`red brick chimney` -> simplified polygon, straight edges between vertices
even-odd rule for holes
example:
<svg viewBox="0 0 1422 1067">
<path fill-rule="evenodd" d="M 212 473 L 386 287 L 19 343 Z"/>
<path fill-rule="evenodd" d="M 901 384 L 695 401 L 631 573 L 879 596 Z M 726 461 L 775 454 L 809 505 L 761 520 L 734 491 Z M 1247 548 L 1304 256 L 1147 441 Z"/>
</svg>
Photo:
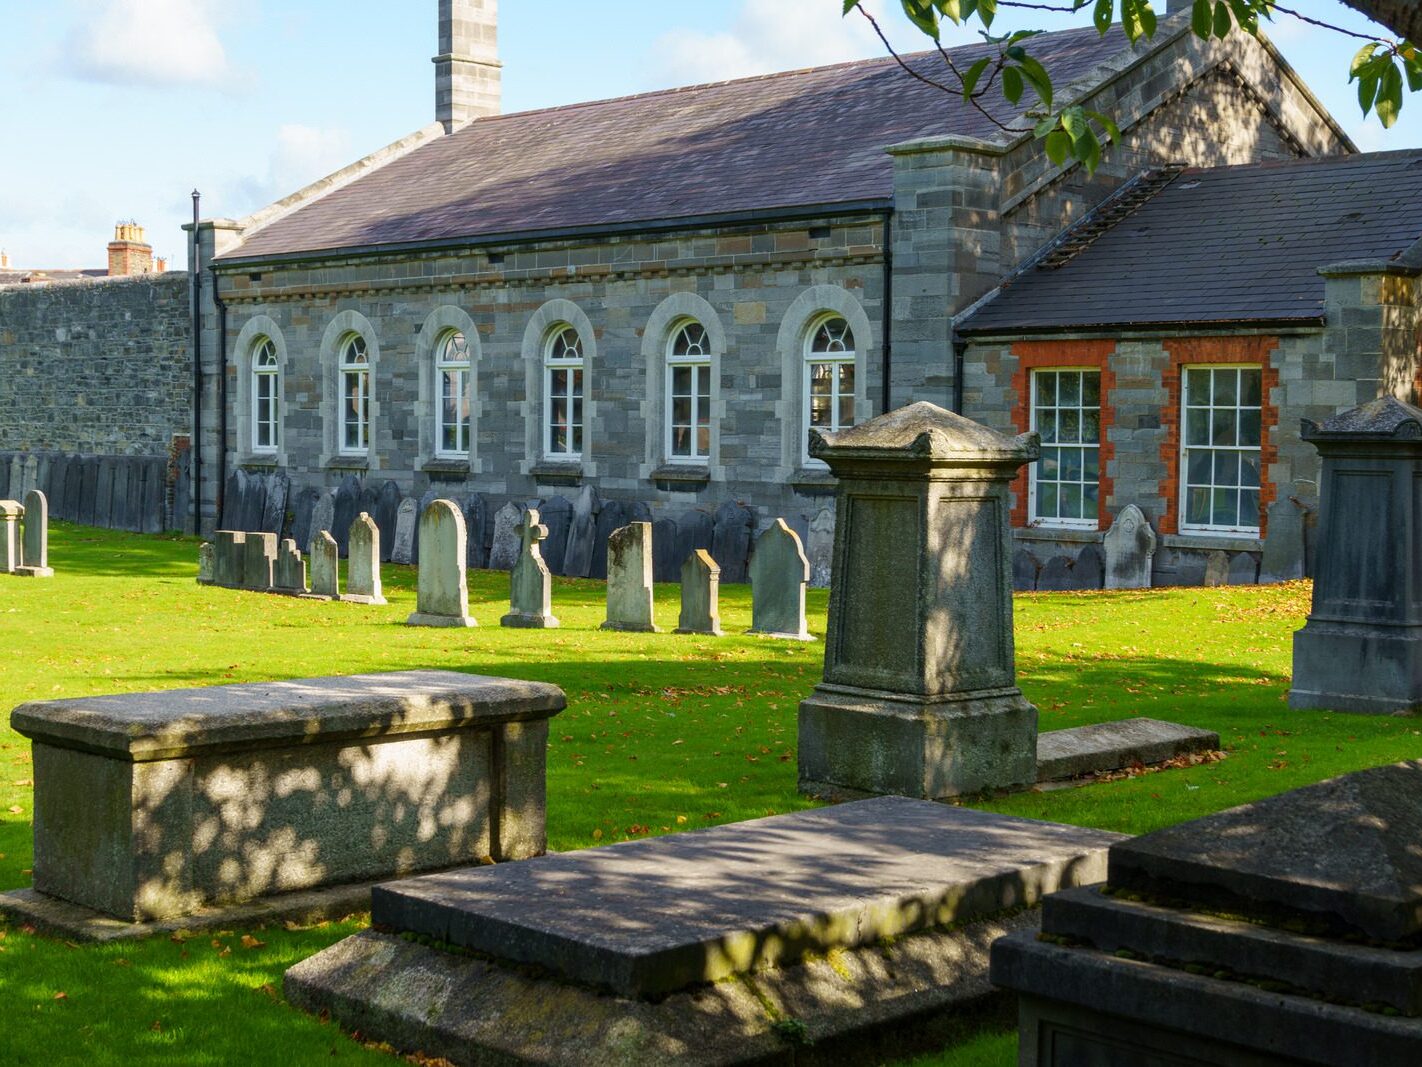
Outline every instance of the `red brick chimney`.
<svg viewBox="0 0 1422 1067">
<path fill-rule="evenodd" d="M 118 223 L 115 228 L 115 236 L 108 246 L 108 276 L 125 276 L 154 273 L 154 260 L 152 247 L 146 241 L 143 227 L 132 221 Z"/>
</svg>

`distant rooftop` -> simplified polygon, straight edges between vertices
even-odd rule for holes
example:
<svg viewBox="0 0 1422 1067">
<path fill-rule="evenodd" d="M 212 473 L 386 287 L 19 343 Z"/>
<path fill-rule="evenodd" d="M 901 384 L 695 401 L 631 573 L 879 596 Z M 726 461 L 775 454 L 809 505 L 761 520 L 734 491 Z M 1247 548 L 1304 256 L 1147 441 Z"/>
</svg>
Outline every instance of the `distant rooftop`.
<svg viewBox="0 0 1422 1067">
<path fill-rule="evenodd" d="M 959 333 L 972 334 L 1227 323 L 1317 322 L 1322 319 L 1325 282 L 1317 268 L 1359 259 L 1398 263 L 1422 235 L 1422 150 L 1401 151 L 1204 169 L 1184 168 L 1138 207 L 1100 232 L 1090 218 L 1064 238 L 1062 247 L 1075 253 L 1048 255 L 1041 264 L 1008 281 L 997 296 L 957 326 Z"/>
</svg>

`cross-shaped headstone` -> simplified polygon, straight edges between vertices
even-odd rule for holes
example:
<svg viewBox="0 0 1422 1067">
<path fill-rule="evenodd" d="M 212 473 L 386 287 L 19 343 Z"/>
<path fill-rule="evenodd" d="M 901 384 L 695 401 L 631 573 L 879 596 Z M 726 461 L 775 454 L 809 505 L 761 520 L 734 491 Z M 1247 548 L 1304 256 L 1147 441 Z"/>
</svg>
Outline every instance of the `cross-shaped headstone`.
<svg viewBox="0 0 1422 1067">
<path fill-rule="evenodd" d="M 530 508 L 516 528 L 523 552 L 536 558 L 541 558 L 540 543 L 549 537 L 549 528 L 540 522 L 540 515 L 537 509 Z"/>
<path fill-rule="evenodd" d="M 540 515 L 537 509 L 529 508 L 515 529 L 521 546 L 519 557 L 511 571 L 511 611 L 500 620 L 503 626 L 526 628 L 551 628 L 560 625 L 551 612 L 551 581 L 549 569 L 541 555 L 540 543 L 549 537 L 549 528 L 540 522 Z"/>
</svg>

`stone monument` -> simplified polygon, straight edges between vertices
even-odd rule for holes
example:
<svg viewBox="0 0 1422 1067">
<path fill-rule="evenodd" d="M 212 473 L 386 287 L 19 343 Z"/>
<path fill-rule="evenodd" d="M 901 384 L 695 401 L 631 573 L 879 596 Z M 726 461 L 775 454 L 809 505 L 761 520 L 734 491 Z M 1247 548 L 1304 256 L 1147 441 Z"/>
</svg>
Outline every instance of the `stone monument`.
<svg viewBox="0 0 1422 1067">
<path fill-rule="evenodd" d="M 276 591 L 289 594 L 302 595 L 307 592 L 307 580 L 306 563 L 294 539 L 287 538 L 281 541 L 273 574 L 273 586 Z"/>
<path fill-rule="evenodd" d="M 1128 503 L 1117 515 L 1103 539 L 1105 562 L 1104 589 L 1143 589 L 1151 587 L 1153 558 L 1157 544 L 1156 535 L 1139 507 Z"/>
<path fill-rule="evenodd" d="M 259 532 L 247 532 L 245 537 L 242 588 L 254 591 L 268 592 L 272 589 L 274 582 L 274 573 L 277 556 L 277 536 L 271 533 Z"/>
<path fill-rule="evenodd" d="M 25 510 L 18 502 L 9 500 L 0 500 L 0 573 L 14 574 L 22 564 L 19 522 Z"/>
<path fill-rule="evenodd" d="M 380 569 L 380 531 L 367 512 L 361 512 L 350 526 L 348 542 L 347 592 L 339 598 L 347 602 L 380 605 L 387 604 L 382 592 Z"/>
<path fill-rule="evenodd" d="M 1422 568 L 1416 564 L 1422 525 L 1422 495 L 1414 488 L 1422 482 L 1422 409 L 1387 396 L 1318 424 L 1304 419 L 1301 436 L 1317 448 L 1321 458 L 1319 534 L 1311 612 L 1304 628 L 1295 634 L 1290 707 L 1397 715 L 1422 709 Z"/>
<path fill-rule="evenodd" d="M 227 588 L 241 588 L 245 561 L 245 531 L 217 530 L 216 534 L 214 584 Z"/>
<path fill-rule="evenodd" d="M 339 546 L 328 530 L 320 529 L 313 535 L 309 552 L 311 571 L 311 597 L 321 599 L 340 599 L 339 564 Z"/>
<path fill-rule="evenodd" d="M 681 609 L 676 632 L 680 634 L 700 634 L 722 636 L 719 613 L 719 590 L 720 568 L 705 549 L 696 549 L 688 556 L 681 569 Z"/>
<path fill-rule="evenodd" d="M 494 529 L 488 565 L 489 569 L 511 571 L 518 561 L 521 551 L 521 543 L 518 531 L 523 518 L 523 509 L 511 501 L 502 506 L 494 517 Z"/>
<path fill-rule="evenodd" d="M 511 570 L 511 611 L 500 619 L 502 626 L 520 628 L 554 628 L 560 624 L 551 612 L 551 576 L 540 550 L 540 543 L 548 537 L 548 528 L 541 524 L 538 509 L 529 508 L 515 528 L 521 545 L 521 551 Z"/>
<path fill-rule="evenodd" d="M 756 541 L 749 569 L 749 575 L 752 588 L 752 625 L 749 632 L 774 637 L 805 641 L 815 640 L 808 632 L 805 607 L 805 591 L 810 575 L 810 566 L 799 537 L 780 517 Z"/>
<path fill-rule="evenodd" d="M 634 522 L 613 531 L 607 542 L 606 619 L 600 628 L 608 630 L 639 632 L 658 632 L 654 619 L 652 523 Z"/>
<path fill-rule="evenodd" d="M 202 585 L 210 585 L 214 583 L 216 561 L 215 548 L 211 542 L 202 542 L 199 546 L 199 556 L 197 582 Z"/>
<path fill-rule="evenodd" d="M 420 520 L 417 610 L 408 617 L 406 625 L 468 628 L 477 625 L 469 613 L 466 577 L 467 557 L 467 538 L 463 515 L 459 507 L 447 499 L 435 499 L 424 511 Z"/>
<path fill-rule="evenodd" d="M 799 708 L 799 774 L 802 791 L 838 789 L 934 798 L 1034 783 L 1037 713 L 1015 684 L 1009 484 L 1023 464 L 1039 456 L 1036 433 L 1010 438 L 930 403 L 918 402 L 835 434 L 811 433 L 811 455 L 828 463 L 838 481 L 835 545 L 823 681 Z"/>
<path fill-rule="evenodd" d="M 48 541 L 48 502 L 44 493 L 36 488 L 25 494 L 24 506 L 23 541 L 21 548 L 22 561 L 15 573 L 21 576 L 45 578 L 53 576 L 54 572 L 49 566 L 47 557 Z"/>
</svg>

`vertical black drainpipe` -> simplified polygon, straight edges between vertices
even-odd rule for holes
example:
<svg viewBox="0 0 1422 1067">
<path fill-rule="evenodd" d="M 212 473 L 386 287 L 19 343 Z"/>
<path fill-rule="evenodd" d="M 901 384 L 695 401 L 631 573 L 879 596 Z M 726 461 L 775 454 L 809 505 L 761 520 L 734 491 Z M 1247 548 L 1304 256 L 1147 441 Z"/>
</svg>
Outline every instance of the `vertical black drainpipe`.
<svg viewBox="0 0 1422 1067">
<path fill-rule="evenodd" d="M 883 288 L 881 313 L 882 325 L 882 380 L 881 415 L 890 410 L 892 400 L 891 381 L 892 355 L 893 293 L 892 209 L 886 209 L 883 214 Z"/>
<path fill-rule="evenodd" d="M 964 367 L 967 342 L 960 339 L 955 336 L 953 341 L 954 363 L 953 408 L 954 412 L 960 415 L 964 414 Z"/>
<path fill-rule="evenodd" d="M 217 482 L 216 497 L 217 523 L 221 524 L 225 502 L 225 489 L 227 452 L 226 448 L 228 423 L 226 359 L 227 351 L 227 308 L 220 295 L 217 272 L 215 266 L 212 270 L 212 291 L 218 317 L 218 359 L 217 363 L 219 416 L 219 436 L 218 447 L 219 477 Z"/>
<path fill-rule="evenodd" d="M 192 253 L 190 286 L 192 319 L 193 399 L 193 434 L 190 446 L 190 487 L 193 511 L 193 534 L 201 536 L 202 480 L 201 458 L 202 448 L 202 416 L 203 392 L 201 329 L 201 252 L 198 226 L 200 214 L 200 192 L 195 189 L 192 193 Z"/>
</svg>

